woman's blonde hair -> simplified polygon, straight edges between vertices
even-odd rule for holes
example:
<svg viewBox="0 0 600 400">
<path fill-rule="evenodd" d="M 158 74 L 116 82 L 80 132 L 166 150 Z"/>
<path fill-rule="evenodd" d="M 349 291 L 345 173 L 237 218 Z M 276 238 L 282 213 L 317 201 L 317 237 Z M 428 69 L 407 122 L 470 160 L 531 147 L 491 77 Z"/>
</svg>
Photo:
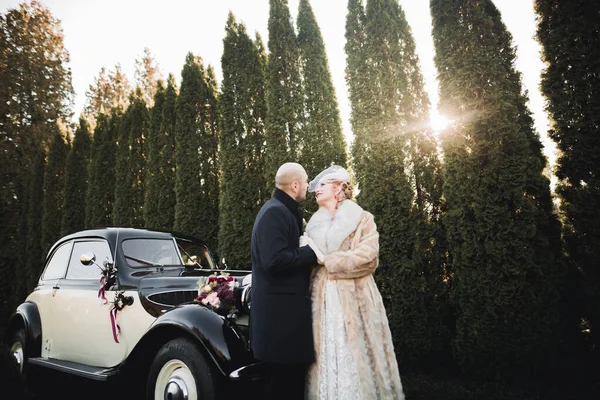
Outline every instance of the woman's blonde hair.
<svg viewBox="0 0 600 400">
<path fill-rule="evenodd" d="M 342 198 L 338 197 L 338 206 L 344 199 L 349 199 L 349 200 L 353 199 L 353 194 L 354 190 L 353 186 L 350 182 L 339 180 L 331 179 L 333 180 L 328 180 L 327 182 L 341 188 L 340 194 L 343 193 L 343 194 Z"/>
</svg>

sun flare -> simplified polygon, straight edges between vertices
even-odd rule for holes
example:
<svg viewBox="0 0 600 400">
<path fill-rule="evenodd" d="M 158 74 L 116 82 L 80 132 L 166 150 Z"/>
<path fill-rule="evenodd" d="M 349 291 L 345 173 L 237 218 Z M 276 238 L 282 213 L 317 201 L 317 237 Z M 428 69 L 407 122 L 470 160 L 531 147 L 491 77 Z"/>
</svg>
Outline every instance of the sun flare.
<svg viewBox="0 0 600 400">
<path fill-rule="evenodd" d="M 441 132 L 442 131 L 450 125 L 452 124 L 452 121 L 437 113 L 432 113 L 430 119 L 430 125 L 433 130 L 437 133 Z"/>
</svg>

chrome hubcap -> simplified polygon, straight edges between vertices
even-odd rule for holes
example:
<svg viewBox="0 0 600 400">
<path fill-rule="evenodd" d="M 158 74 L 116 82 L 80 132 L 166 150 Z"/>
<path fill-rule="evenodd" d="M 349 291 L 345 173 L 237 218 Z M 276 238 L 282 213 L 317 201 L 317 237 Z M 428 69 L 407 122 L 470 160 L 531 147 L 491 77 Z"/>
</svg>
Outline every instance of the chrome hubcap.
<svg viewBox="0 0 600 400">
<path fill-rule="evenodd" d="M 154 396 L 154 400 L 198 400 L 198 396 L 195 379 L 191 371 L 186 364 L 179 360 L 171 360 L 163 365 L 157 377 L 156 382 Z"/>
<path fill-rule="evenodd" d="M 22 373 L 23 371 L 24 357 L 24 353 L 23 348 L 20 342 L 18 341 L 11 346 L 11 352 L 17 363 L 19 367 L 19 372 Z"/>
<path fill-rule="evenodd" d="M 177 377 L 172 377 L 169 381 L 165 389 L 164 396 L 164 400 L 188 400 L 188 392 L 187 387 L 185 383 L 181 378 Z"/>
</svg>

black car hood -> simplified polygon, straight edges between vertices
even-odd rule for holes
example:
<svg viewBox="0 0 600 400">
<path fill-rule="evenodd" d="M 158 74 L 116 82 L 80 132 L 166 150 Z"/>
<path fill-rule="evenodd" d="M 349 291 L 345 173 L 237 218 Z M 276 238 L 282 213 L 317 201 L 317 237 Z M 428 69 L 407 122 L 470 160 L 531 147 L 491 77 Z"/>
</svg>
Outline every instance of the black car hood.
<svg viewBox="0 0 600 400">
<path fill-rule="evenodd" d="M 241 271 L 233 270 L 223 271 L 190 269 L 183 267 L 179 268 L 165 267 L 160 269 L 139 271 L 134 273 L 139 279 L 138 285 L 140 298 L 142 303 L 149 313 L 155 316 L 169 309 L 185 303 L 193 302 L 197 296 L 199 285 L 204 283 L 206 278 L 211 275 L 223 272 L 227 273 L 236 278 L 241 286 L 243 278 L 248 275 L 251 271 Z"/>
</svg>

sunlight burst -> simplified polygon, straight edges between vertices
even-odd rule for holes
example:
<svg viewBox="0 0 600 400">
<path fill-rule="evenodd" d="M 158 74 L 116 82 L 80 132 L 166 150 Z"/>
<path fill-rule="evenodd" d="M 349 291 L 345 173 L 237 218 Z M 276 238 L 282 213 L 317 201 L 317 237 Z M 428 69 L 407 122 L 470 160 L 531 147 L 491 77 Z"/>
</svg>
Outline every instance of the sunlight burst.
<svg viewBox="0 0 600 400">
<path fill-rule="evenodd" d="M 441 115 L 435 113 L 431 115 L 430 121 L 430 125 L 433 130 L 437 133 L 438 133 L 442 131 L 454 122 L 450 120 Z"/>
</svg>

